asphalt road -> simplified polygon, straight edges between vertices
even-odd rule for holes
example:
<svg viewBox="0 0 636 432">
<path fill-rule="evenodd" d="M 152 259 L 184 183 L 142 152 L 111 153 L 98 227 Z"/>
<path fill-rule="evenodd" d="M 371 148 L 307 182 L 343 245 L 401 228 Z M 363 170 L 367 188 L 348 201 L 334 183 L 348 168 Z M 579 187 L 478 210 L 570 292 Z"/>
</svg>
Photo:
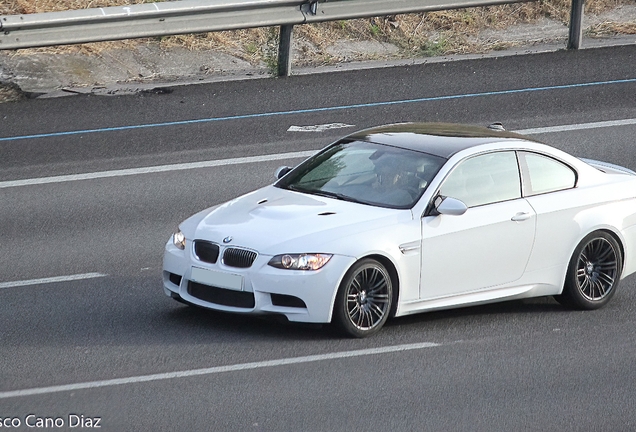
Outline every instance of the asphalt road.
<svg viewBox="0 0 636 432">
<path fill-rule="evenodd" d="M 19 430 L 31 430 L 26 423 L 67 430 L 87 429 L 98 417 L 100 429 L 116 431 L 227 430 L 231 431 L 422 430 L 510 431 L 515 430 L 636 430 L 636 317 L 636 277 L 626 278 L 610 305 L 595 312 L 568 312 L 551 299 L 538 299 L 418 315 L 392 320 L 377 336 L 363 340 L 341 339 L 326 327 L 295 325 L 188 308 L 163 296 L 160 280 L 162 249 L 172 230 L 187 215 L 271 182 L 276 167 L 301 161 L 298 153 L 316 150 L 348 132 L 373 125 L 401 121 L 449 121 L 479 124 L 501 121 L 509 130 L 531 130 L 533 136 L 580 156 L 601 159 L 636 169 L 636 46 L 514 57 L 175 88 L 131 97 L 74 97 L 0 104 L 0 423 L 20 422 Z M 289 132 L 289 127 L 334 124 L 353 126 L 321 132 Z M 203 168 L 183 164 L 202 162 Z"/>
</svg>

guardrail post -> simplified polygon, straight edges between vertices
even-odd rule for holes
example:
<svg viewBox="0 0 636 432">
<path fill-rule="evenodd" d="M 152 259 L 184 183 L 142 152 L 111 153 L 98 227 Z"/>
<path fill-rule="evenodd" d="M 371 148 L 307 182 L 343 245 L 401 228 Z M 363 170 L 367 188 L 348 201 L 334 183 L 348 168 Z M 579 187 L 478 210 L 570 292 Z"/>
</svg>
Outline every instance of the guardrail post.
<svg viewBox="0 0 636 432">
<path fill-rule="evenodd" d="M 582 25 L 584 6 L 584 0 L 572 0 L 571 13 L 570 23 L 569 28 L 569 38 L 568 42 L 567 49 L 579 49 L 581 43 L 583 26 Z"/>
<path fill-rule="evenodd" d="M 278 62 L 278 76 L 289 76 L 291 73 L 291 59 L 292 61 L 291 53 L 292 45 L 293 25 L 280 25 L 279 39 Z"/>
</svg>

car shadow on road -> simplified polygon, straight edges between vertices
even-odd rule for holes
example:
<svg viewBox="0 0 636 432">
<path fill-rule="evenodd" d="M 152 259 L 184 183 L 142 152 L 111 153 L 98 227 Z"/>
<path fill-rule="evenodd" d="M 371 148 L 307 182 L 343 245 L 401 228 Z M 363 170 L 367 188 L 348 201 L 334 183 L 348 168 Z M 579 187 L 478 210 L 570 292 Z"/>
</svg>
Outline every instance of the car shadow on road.
<svg viewBox="0 0 636 432">
<path fill-rule="evenodd" d="M 194 306 L 178 305 L 165 312 L 166 318 L 173 324 L 186 331 L 212 331 L 220 337 L 239 336 L 246 338 L 256 338 L 261 339 L 265 337 L 275 339 L 324 340 L 329 338 L 329 325 L 316 324 L 294 323 L 288 322 L 283 316 L 271 315 L 254 316 L 210 310 Z"/>
<path fill-rule="evenodd" d="M 560 305 L 552 296 L 502 302 L 475 306 L 471 306 L 426 312 L 396 318 L 386 323 L 386 328 L 396 327 L 405 328 L 410 327 L 434 329 L 438 326 L 448 326 L 450 321 L 455 326 L 461 327 L 463 323 L 470 325 L 504 325 L 512 319 L 530 322 L 537 320 L 544 320 L 553 317 L 558 320 L 557 315 L 564 313 L 572 313 L 573 311 Z"/>
<path fill-rule="evenodd" d="M 259 317 L 221 312 L 190 306 L 180 305 L 167 312 L 167 318 L 187 332 L 213 331 L 217 337 L 238 337 L 243 340 L 252 338 L 278 340 L 329 340 L 346 338 L 330 324 L 319 325 L 287 322 L 284 317 L 271 315 Z M 440 327 L 448 329 L 449 322 L 453 322 L 454 327 L 461 328 L 466 324 L 475 325 L 479 322 L 483 327 L 493 325 L 503 325 L 511 319 L 522 320 L 530 322 L 546 315 L 552 316 L 573 311 L 563 307 L 551 297 L 544 297 L 491 304 L 420 313 L 392 319 L 386 323 L 384 332 L 408 328 L 419 331 L 434 330 Z"/>
</svg>

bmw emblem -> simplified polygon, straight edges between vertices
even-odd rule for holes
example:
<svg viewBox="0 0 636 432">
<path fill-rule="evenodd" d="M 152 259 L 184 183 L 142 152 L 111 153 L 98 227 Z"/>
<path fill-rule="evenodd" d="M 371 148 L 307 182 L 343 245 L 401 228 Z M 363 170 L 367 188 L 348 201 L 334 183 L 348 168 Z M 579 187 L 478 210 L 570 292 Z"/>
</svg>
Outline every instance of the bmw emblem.
<svg viewBox="0 0 636 432">
<path fill-rule="evenodd" d="M 227 236 L 227 237 L 223 239 L 223 243 L 227 244 L 228 243 L 229 243 L 234 239 L 230 236 Z"/>
</svg>

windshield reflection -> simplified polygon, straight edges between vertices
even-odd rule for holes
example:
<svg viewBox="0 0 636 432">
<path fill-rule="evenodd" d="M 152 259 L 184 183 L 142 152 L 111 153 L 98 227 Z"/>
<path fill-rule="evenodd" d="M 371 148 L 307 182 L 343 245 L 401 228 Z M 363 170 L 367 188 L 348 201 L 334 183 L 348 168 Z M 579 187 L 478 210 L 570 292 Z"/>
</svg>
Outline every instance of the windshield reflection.
<svg viewBox="0 0 636 432">
<path fill-rule="evenodd" d="M 295 191 L 365 204 L 391 208 L 411 208 L 420 198 L 445 161 L 443 158 L 411 150 L 361 141 L 346 141 L 332 145 L 303 163 L 277 182 L 275 186 Z"/>
</svg>

